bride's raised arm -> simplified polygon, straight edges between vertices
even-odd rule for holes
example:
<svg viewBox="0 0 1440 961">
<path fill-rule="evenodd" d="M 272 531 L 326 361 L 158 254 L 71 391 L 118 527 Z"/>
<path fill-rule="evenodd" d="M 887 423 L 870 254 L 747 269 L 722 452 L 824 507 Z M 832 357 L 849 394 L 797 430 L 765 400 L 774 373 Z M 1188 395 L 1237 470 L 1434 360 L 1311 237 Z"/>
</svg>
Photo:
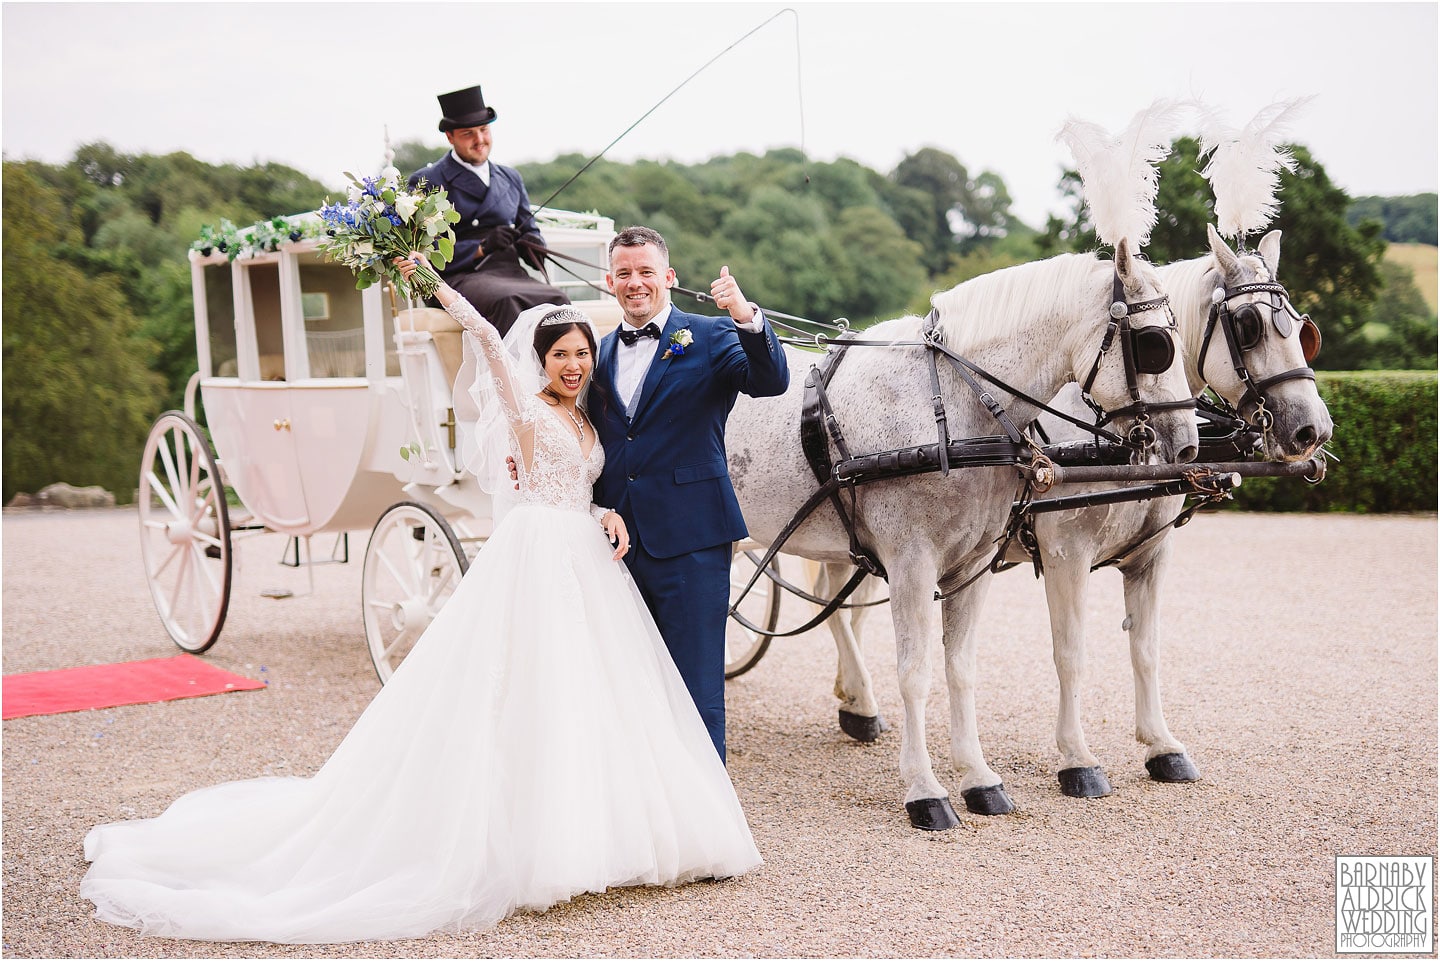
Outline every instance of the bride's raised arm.
<svg viewBox="0 0 1440 961">
<path fill-rule="evenodd" d="M 519 392 L 516 373 L 511 364 L 511 359 L 499 333 L 460 293 L 442 281 L 435 295 L 445 309 L 480 345 L 481 353 L 490 369 L 503 412 L 507 420 L 519 435 L 523 425 L 529 426 L 524 398 Z M 415 269 L 413 261 L 396 258 L 395 262 L 407 281 Z"/>
</svg>

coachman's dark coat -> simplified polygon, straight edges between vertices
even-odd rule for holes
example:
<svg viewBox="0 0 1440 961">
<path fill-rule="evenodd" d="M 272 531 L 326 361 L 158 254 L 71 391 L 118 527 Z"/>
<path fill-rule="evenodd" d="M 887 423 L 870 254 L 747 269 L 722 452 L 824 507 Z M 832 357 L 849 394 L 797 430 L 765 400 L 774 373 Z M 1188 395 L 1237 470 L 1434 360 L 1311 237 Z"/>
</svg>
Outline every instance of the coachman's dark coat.
<svg viewBox="0 0 1440 961">
<path fill-rule="evenodd" d="M 520 174 L 514 169 L 491 162 L 489 186 L 449 154 L 408 177 L 412 190 L 422 178 L 429 185 L 443 187 L 462 220 L 455 224 L 456 242 L 454 258 L 441 273 L 443 277 L 504 334 L 523 310 L 541 304 L 567 304 L 571 302 L 563 292 L 530 276 L 521 265 L 520 256 L 539 269 L 542 259 L 525 246 L 525 240 L 544 246 L 544 239 L 535 225 L 529 198 Z M 520 231 L 521 239 L 514 247 L 490 252 L 487 242 L 494 228 L 510 224 Z M 476 255 L 483 247 L 487 251 L 477 263 Z"/>
</svg>

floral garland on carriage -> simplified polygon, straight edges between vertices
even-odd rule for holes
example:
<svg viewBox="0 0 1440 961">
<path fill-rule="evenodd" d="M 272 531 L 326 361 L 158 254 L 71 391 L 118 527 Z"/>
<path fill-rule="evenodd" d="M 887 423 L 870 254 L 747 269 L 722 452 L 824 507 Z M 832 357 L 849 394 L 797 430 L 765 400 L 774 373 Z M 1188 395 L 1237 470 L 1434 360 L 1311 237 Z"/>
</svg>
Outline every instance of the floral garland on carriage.
<svg viewBox="0 0 1440 961">
<path fill-rule="evenodd" d="M 218 227 L 204 225 L 190 248 L 202 257 L 219 250 L 232 261 L 278 250 L 283 243 L 318 238 L 318 248 L 331 260 L 349 267 L 357 276 L 356 289 L 365 289 L 385 277 L 418 299 L 432 297 L 440 282 L 438 272 L 454 257 L 454 224 L 461 219 L 442 188 L 430 188 L 423 180 L 413 189 L 404 184 L 397 169 L 390 165 L 376 177 L 359 177 L 348 172 L 347 201 L 323 204 L 318 212 L 269 219 L 241 229 L 223 218 Z M 393 258 L 407 256 L 411 250 L 426 251 L 429 259 L 408 283 L 393 265 Z"/>
</svg>

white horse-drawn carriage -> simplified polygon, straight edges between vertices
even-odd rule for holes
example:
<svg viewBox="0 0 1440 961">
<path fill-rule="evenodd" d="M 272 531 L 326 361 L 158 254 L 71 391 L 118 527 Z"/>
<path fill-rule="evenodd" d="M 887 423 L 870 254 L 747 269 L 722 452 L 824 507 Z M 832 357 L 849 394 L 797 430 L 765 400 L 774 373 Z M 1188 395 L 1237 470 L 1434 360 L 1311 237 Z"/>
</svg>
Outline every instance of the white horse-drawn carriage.
<svg viewBox="0 0 1440 961">
<path fill-rule="evenodd" d="M 197 654 L 211 648 L 221 633 L 230 601 L 235 544 L 246 535 L 271 531 L 289 536 L 282 563 L 295 567 L 349 559 L 349 532 L 366 530 L 361 595 L 367 644 L 380 680 L 387 680 L 458 583 L 492 528 L 491 501 L 456 458 L 471 427 L 455 418 L 451 392 L 461 364 L 461 328 L 442 310 L 406 304 L 387 283 L 357 291 L 351 270 L 324 258 L 310 214 L 290 218 L 290 239 L 267 245 L 242 242 L 242 252 L 190 252 L 199 368 L 188 385 L 183 411 L 166 411 L 153 425 L 142 457 L 138 497 L 145 571 L 163 624 L 178 647 Z M 552 251 L 566 255 L 566 277 L 553 280 L 606 332 L 621 320 L 619 306 L 603 289 L 603 269 L 576 264 L 604 265 L 614 226 L 606 217 L 548 210 L 537 218 Z M 778 599 L 766 593 L 745 602 L 753 617 L 773 627 Z M 731 629 L 735 663 L 742 664 L 760 639 L 736 625 Z M 310 557 L 311 537 L 320 533 L 336 535 L 327 559 Z"/>
</svg>

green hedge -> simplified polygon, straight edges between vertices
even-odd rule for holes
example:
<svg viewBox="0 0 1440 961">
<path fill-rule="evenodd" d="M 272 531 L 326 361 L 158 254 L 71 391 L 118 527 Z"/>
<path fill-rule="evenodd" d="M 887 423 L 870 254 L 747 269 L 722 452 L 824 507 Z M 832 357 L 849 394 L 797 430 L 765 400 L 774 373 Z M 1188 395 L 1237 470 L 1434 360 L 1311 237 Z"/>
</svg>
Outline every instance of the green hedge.
<svg viewBox="0 0 1440 961">
<path fill-rule="evenodd" d="M 1234 506 L 1240 510 L 1360 512 L 1436 511 L 1437 505 L 1437 374 L 1433 371 L 1388 371 L 1332 372 L 1317 373 L 1319 389 L 1335 424 L 1334 435 L 1327 447 L 1338 458 L 1329 462 L 1326 480 L 1314 485 L 1292 478 L 1249 478 L 1235 494 Z"/>
</svg>

